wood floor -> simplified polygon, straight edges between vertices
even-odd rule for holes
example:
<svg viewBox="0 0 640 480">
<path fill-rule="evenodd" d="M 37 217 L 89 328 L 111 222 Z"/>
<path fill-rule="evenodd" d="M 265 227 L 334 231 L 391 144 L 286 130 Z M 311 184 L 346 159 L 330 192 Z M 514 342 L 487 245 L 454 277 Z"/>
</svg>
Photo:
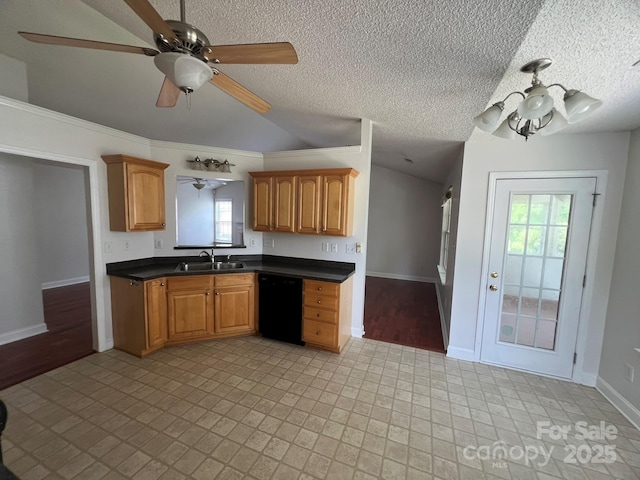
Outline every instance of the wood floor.
<svg viewBox="0 0 640 480">
<path fill-rule="evenodd" d="M 0 390 L 93 353 L 91 317 L 90 285 L 88 282 L 69 286 L 43 290 L 43 301 L 45 322 L 50 330 L 46 333 L 8 344 L 0 346 Z"/>
<path fill-rule="evenodd" d="M 377 340 L 441 352 L 445 352 L 435 289 L 435 284 L 429 283 L 408 281 L 366 276 L 365 286 L 364 337 Z"/>
</svg>

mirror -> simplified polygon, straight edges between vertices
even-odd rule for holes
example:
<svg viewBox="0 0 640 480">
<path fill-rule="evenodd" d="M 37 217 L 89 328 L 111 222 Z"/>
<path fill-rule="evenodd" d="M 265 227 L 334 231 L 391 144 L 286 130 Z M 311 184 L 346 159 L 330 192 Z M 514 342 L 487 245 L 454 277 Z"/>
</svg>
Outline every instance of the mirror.
<svg viewBox="0 0 640 480">
<path fill-rule="evenodd" d="M 244 247 L 244 205 L 245 197 L 244 180 L 215 179 L 198 177 L 177 176 L 176 195 L 177 203 L 176 207 L 177 217 L 177 247 L 193 247 L 197 248 L 214 247 Z"/>
</svg>

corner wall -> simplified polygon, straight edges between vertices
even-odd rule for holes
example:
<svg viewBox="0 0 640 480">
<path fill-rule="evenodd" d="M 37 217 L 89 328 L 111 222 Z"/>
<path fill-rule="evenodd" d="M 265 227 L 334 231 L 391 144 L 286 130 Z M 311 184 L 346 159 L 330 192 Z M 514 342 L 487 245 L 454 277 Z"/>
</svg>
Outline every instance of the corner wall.
<svg viewBox="0 0 640 480">
<path fill-rule="evenodd" d="M 611 278 L 629 144 L 629 132 L 591 134 L 559 135 L 531 139 L 527 143 L 522 140 L 505 141 L 499 138 L 466 143 L 462 176 L 458 231 L 455 260 L 455 283 L 453 290 L 450 339 L 448 355 L 468 360 L 479 360 L 476 331 L 480 317 L 479 293 L 486 283 L 481 277 L 487 204 L 489 172 L 496 171 L 605 170 L 608 174 L 606 194 L 599 199 L 598 208 L 602 209 L 602 223 L 596 239 L 597 249 L 590 250 L 591 268 L 596 273 L 588 281 L 583 304 L 585 313 L 578 341 L 585 349 L 578 352 L 577 371 L 582 372 L 585 378 L 575 378 L 576 381 L 593 385 L 597 374 Z"/>
<path fill-rule="evenodd" d="M 640 428 L 640 352 L 633 350 L 640 347 L 640 322 L 638 316 L 640 309 L 640 298 L 637 287 L 640 268 L 640 257 L 638 250 L 640 243 L 640 223 L 637 218 L 640 207 L 640 129 L 632 132 L 630 145 L 629 160 L 625 177 L 624 192 L 613 272 L 613 276 L 609 293 L 610 302 L 607 312 L 598 381 L 597 385 L 604 395 Z M 629 381 L 624 377 L 626 365 L 630 365 L 635 370 L 634 381 Z"/>
<path fill-rule="evenodd" d="M 377 166 L 372 164 L 369 206 L 369 218 L 367 264 L 367 274 L 373 276 L 428 282 L 435 282 L 437 273 L 436 268 L 439 258 L 442 185 Z"/>
</svg>

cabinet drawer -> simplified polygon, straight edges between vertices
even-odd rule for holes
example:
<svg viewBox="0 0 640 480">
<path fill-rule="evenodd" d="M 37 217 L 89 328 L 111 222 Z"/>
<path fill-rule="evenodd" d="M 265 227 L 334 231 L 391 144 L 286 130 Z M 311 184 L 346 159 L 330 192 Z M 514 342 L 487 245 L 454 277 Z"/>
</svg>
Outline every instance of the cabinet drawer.
<svg viewBox="0 0 640 480">
<path fill-rule="evenodd" d="M 173 277 L 167 278 L 167 285 L 168 291 L 185 290 L 213 290 L 213 275 L 192 275 L 194 276 Z"/>
<path fill-rule="evenodd" d="M 218 287 L 234 286 L 241 285 L 254 285 L 255 277 L 253 273 L 246 274 L 235 274 L 215 275 L 215 286 Z"/>
<path fill-rule="evenodd" d="M 304 318 L 317 321 L 320 321 L 337 325 L 338 321 L 338 316 L 337 311 L 333 310 L 326 310 L 304 306 Z"/>
<path fill-rule="evenodd" d="M 305 319 L 303 323 L 303 340 L 310 343 L 322 345 L 330 347 L 335 347 L 337 344 L 337 326 L 326 323 Z"/>
<path fill-rule="evenodd" d="M 305 293 L 313 293 L 332 296 L 338 297 L 339 293 L 339 289 L 340 285 L 337 283 L 324 282 L 320 281 L 306 280 L 304 282 L 304 289 Z"/>
<path fill-rule="evenodd" d="M 305 292 L 304 297 L 304 306 L 326 309 L 337 311 L 338 307 L 338 298 L 336 297 Z"/>
</svg>

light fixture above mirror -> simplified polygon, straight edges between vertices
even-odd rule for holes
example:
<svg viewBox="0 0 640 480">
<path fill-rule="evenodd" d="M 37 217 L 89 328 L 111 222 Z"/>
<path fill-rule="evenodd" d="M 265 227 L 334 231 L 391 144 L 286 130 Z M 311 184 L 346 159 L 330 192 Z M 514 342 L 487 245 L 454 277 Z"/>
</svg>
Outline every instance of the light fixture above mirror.
<svg viewBox="0 0 640 480">
<path fill-rule="evenodd" d="M 223 161 L 211 158 L 202 160 L 197 156 L 193 159 L 188 159 L 187 162 L 191 164 L 193 169 L 203 170 L 203 167 L 210 171 L 214 171 L 224 173 L 231 173 L 230 167 L 235 166 L 235 164 L 232 164 L 226 159 Z"/>
<path fill-rule="evenodd" d="M 538 79 L 538 73 L 551 65 L 552 59 L 543 58 L 529 62 L 519 70 L 524 73 L 533 74 L 532 86 L 524 90 L 524 93 L 518 91 L 512 92 L 503 100 L 496 103 L 474 118 L 473 122 L 475 126 L 496 136 L 507 139 L 517 138 L 515 134 L 528 138 L 538 132 L 543 136 L 552 134 L 565 128 L 568 124 L 578 122 L 590 114 L 603 103 L 599 100 L 595 99 L 583 92 L 573 89 L 568 89 L 558 83 L 546 86 Z M 552 87 L 560 87 L 565 93 L 563 99 L 567 119 L 555 108 L 553 99 L 547 90 Z M 523 98 L 515 110 L 508 115 L 499 126 L 498 122 L 505 107 L 505 102 L 513 95 L 518 95 Z"/>
</svg>

